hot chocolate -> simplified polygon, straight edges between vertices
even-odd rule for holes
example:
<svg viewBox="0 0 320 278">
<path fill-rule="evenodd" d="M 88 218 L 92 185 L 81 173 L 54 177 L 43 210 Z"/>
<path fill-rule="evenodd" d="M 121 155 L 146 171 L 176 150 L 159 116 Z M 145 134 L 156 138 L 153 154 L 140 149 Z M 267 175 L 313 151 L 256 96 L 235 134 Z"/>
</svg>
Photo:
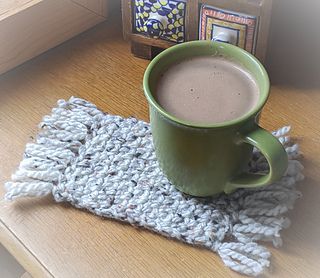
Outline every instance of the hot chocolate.
<svg viewBox="0 0 320 278">
<path fill-rule="evenodd" d="M 222 57 L 210 56 L 196 56 L 192 58 L 184 60 L 172 66 L 162 74 L 158 82 L 154 98 L 167 112 L 180 119 L 198 124 L 212 124 L 226 122 L 238 118 L 242 116 L 254 108 L 258 101 L 259 97 L 259 89 L 255 80 L 243 67 L 232 61 Z"/>
</svg>

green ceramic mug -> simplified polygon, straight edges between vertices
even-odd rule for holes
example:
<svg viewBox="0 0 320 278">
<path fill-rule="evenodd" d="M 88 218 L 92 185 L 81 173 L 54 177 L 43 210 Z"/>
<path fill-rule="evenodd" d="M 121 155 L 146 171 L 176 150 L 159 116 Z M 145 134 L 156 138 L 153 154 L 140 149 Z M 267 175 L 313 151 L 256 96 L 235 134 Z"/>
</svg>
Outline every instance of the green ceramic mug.
<svg viewBox="0 0 320 278">
<path fill-rule="evenodd" d="M 287 168 L 288 160 L 286 152 L 280 142 L 267 131 L 258 126 L 259 115 L 269 95 L 269 78 L 264 68 L 256 58 L 242 49 L 232 45 L 224 43 L 207 41 L 193 41 L 174 46 L 164 51 L 154 58 L 145 71 L 143 83 L 145 95 L 149 103 L 151 128 L 157 158 L 163 171 L 171 182 L 180 190 L 185 193 L 196 196 L 211 196 L 221 192 L 230 193 L 239 188 L 252 188 L 267 185 L 279 179 L 284 173 Z M 226 122 L 208 125 L 199 125 L 179 119 L 165 111 L 156 101 L 153 95 L 160 75 L 172 65 L 184 59 L 196 56 L 197 55 L 222 55 L 239 63 L 250 72 L 257 82 L 260 90 L 259 100 L 254 109 L 239 118 Z M 254 174 L 245 172 L 252 153 L 253 147 L 258 148 L 266 158 L 270 167 L 269 173 L 265 175 Z"/>
</svg>

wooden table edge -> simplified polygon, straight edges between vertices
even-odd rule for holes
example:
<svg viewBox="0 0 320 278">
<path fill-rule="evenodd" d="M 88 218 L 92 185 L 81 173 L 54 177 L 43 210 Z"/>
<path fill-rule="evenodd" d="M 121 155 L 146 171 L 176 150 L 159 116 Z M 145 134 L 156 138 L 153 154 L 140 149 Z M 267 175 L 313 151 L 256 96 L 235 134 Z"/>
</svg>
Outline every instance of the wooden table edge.
<svg viewBox="0 0 320 278">
<path fill-rule="evenodd" d="M 11 254 L 22 266 L 32 277 L 54 277 L 50 272 L 34 255 L 19 239 L 10 229 L 10 228 L 6 226 L 0 218 L 0 242 Z"/>
</svg>

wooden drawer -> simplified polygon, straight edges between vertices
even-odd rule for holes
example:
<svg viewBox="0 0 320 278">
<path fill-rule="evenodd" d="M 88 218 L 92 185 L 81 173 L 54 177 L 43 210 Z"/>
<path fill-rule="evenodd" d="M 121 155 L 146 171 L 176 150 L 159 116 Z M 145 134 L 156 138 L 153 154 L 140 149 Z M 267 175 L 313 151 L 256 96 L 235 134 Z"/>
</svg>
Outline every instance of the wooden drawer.
<svg viewBox="0 0 320 278">
<path fill-rule="evenodd" d="M 186 1 L 166 0 L 133 0 L 132 4 L 133 32 L 149 37 L 163 40 L 175 43 L 180 43 L 185 41 L 185 22 L 186 8 L 187 4 Z"/>
<path fill-rule="evenodd" d="M 257 33 L 259 21 L 259 17 L 252 15 L 223 9 L 209 5 L 203 4 L 200 8 L 199 33 L 199 40 L 215 40 L 230 43 L 244 49 L 253 54 L 256 52 Z"/>
<path fill-rule="evenodd" d="M 265 58 L 271 13 L 272 0 L 122 0 L 122 8 L 123 32 L 124 38 L 131 41 L 131 51 L 135 56 L 147 59 L 151 59 L 164 49 L 183 42 L 197 40 L 210 40 L 215 39 L 231 43 L 244 49 L 256 56 L 259 60 L 263 62 Z"/>
</svg>

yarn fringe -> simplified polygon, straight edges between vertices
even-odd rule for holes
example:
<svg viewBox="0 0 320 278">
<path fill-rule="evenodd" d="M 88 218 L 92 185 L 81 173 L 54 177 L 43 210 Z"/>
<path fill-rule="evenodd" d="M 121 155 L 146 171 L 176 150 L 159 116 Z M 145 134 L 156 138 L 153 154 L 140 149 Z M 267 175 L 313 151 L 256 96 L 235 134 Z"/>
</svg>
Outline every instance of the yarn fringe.
<svg viewBox="0 0 320 278">
<path fill-rule="evenodd" d="M 216 241 L 211 241 L 201 238 L 190 240 L 184 238 L 180 235 L 174 235 L 162 231 L 158 231 L 164 235 L 177 238 L 191 244 L 202 245 L 218 253 L 225 264 L 233 270 L 246 275 L 255 276 L 261 274 L 270 263 L 270 252 L 265 247 L 258 245 L 258 241 L 270 242 L 276 247 L 282 246 L 282 241 L 279 231 L 290 226 L 290 220 L 284 215 L 288 210 L 293 208 L 294 202 L 302 195 L 295 187 L 297 182 L 303 179 L 302 171 L 304 166 L 297 160 L 300 154 L 298 144 L 292 144 L 289 136 L 290 126 L 285 126 L 272 133 L 284 146 L 288 154 L 289 160 L 289 165 L 286 173 L 280 181 L 266 187 L 254 189 L 241 189 L 227 196 L 222 195 L 219 201 L 220 205 L 225 204 L 226 210 L 230 209 L 231 219 L 226 219 L 226 225 L 216 233 Z M 65 177 L 65 172 L 68 166 L 72 168 L 73 163 L 89 136 L 94 138 L 99 120 L 106 115 L 97 109 L 92 103 L 71 96 L 70 101 L 58 100 L 58 107 L 53 109 L 51 116 L 45 116 L 39 126 L 41 130 L 35 142 L 27 144 L 23 159 L 11 181 L 5 184 L 6 192 L 5 199 L 12 200 L 21 197 L 35 197 L 44 196 L 52 193 L 61 196 L 61 200 L 65 200 L 64 192 L 60 185 Z M 256 149 L 249 167 L 254 171 L 264 172 L 268 171 L 268 164 Z M 80 109 L 85 106 L 85 110 Z"/>
</svg>

